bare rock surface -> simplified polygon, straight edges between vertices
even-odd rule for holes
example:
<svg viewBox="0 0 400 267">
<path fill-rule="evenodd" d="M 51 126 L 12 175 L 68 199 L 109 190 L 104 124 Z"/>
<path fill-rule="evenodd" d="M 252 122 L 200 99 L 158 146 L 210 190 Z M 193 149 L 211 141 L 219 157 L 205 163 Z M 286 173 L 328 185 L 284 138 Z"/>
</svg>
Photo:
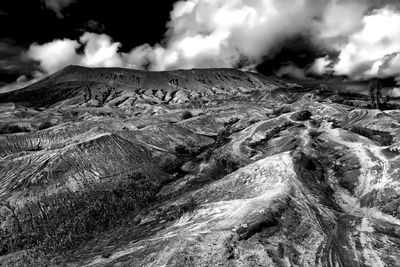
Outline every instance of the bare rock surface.
<svg viewBox="0 0 400 267">
<path fill-rule="evenodd" d="M 339 92 L 333 88 L 303 87 L 258 74 L 229 69 L 181 70 L 166 72 L 149 72 L 119 69 L 93 69 L 71 66 L 47 78 L 23 89 L 0 95 L 0 266 L 400 266 L 400 112 L 397 101 L 390 102 L 391 110 L 368 109 L 368 99 L 362 95 Z"/>
</svg>

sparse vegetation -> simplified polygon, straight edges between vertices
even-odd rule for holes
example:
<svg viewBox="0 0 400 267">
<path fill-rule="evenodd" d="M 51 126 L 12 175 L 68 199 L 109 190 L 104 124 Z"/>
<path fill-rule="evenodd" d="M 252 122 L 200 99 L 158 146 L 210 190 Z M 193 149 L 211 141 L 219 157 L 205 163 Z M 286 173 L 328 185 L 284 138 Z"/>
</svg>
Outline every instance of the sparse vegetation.
<svg viewBox="0 0 400 267">
<path fill-rule="evenodd" d="M 188 146 L 186 146 L 182 144 L 175 146 L 175 155 L 171 157 L 165 156 L 161 161 L 160 166 L 162 170 L 169 174 L 181 173 L 182 174 L 181 166 L 186 162 L 191 160 L 196 157 L 199 152 L 199 151 L 193 148 L 196 146 L 188 144 Z"/>
<path fill-rule="evenodd" d="M 194 190 L 206 184 L 217 180 L 237 170 L 240 166 L 239 162 L 236 161 L 227 155 L 222 156 L 216 156 L 218 157 L 209 156 L 212 158 L 208 159 L 202 158 L 209 161 L 208 166 L 204 168 L 201 172 L 196 175 L 196 178 L 189 180 L 185 185 L 185 186 L 174 192 L 170 194 L 163 196 L 160 200 L 170 199 L 188 191 Z"/>
<path fill-rule="evenodd" d="M 79 111 L 71 111 L 71 116 L 74 118 L 78 118 L 79 115 Z"/>
<path fill-rule="evenodd" d="M 43 147 L 39 144 L 37 144 L 37 145 L 27 150 L 28 151 L 34 152 L 43 150 Z"/>
<path fill-rule="evenodd" d="M 177 145 L 175 148 L 175 154 L 180 155 L 186 155 L 190 154 L 190 152 L 188 148 L 186 146 L 182 145 Z"/>
<path fill-rule="evenodd" d="M 177 210 L 179 215 L 184 215 L 182 214 L 193 212 L 199 205 L 198 201 L 193 197 L 193 196 L 189 198 L 189 200 L 181 205 L 178 206 Z"/>
<path fill-rule="evenodd" d="M 189 111 L 184 111 L 181 116 L 181 119 L 184 120 L 189 119 L 193 117 L 193 114 Z"/>
<path fill-rule="evenodd" d="M 298 112 L 297 111 L 294 115 L 293 113 L 293 119 L 297 121 L 306 121 L 310 119 L 312 115 L 312 113 L 308 110 L 303 110 Z"/>
<path fill-rule="evenodd" d="M 230 141 L 229 135 L 230 137 L 230 132 L 228 128 L 224 128 L 220 130 L 219 130 L 217 134 L 216 142 L 216 147 L 219 147 L 226 143 Z"/>
<path fill-rule="evenodd" d="M 0 230 L 0 255 L 12 252 L 17 250 L 31 248 L 37 246 L 44 251 L 58 251 L 69 250 L 77 247 L 84 241 L 91 239 L 99 232 L 106 230 L 119 222 L 131 212 L 144 207 L 153 200 L 159 187 L 150 181 L 140 172 L 128 175 L 124 180 L 113 186 L 108 183 L 107 186 L 98 185 L 89 192 L 85 192 L 77 193 L 73 199 L 66 193 L 64 196 L 60 194 L 56 199 L 49 197 L 41 200 L 42 205 L 46 205 L 46 203 L 52 203 L 50 211 L 42 217 L 35 217 L 34 221 L 28 222 L 23 225 L 17 225 L 11 230 Z"/>
<path fill-rule="evenodd" d="M 181 160 L 176 157 L 164 157 L 161 161 L 160 165 L 161 169 L 165 171 L 166 173 L 171 174 L 175 173 L 179 171 L 182 164 Z"/>
<path fill-rule="evenodd" d="M 372 140 L 377 142 L 383 146 L 387 146 L 392 144 L 393 140 L 393 138 L 390 133 L 371 129 L 366 128 L 358 126 L 354 126 L 349 129 L 353 132 L 368 138 Z"/>
<path fill-rule="evenodd" d="M 51 122 L 47 121 L 42 123 L 41 123 L 38 128 L 38 130 L 43 130 L 54 126 L 53 125 Z"/>
<path fill-rule="evenodd" d="M 206 180 L 210 180 L 212 181 L 217 180 L 237 170 L 239 167 L 238 163 L 231 158 L 227 156 L 223 156 L 214 159 L 208 168 L 206 168 L 202 175 Z"/>
<path fill-rule="evenodd" d="M 24 132 L 29 132 L 29 129 L 28 129 L 24 127 L 18 126 L 20 125 L 16 125 L 2 124 L 4 125 L 0 125 L 0 134 L 10 134 Z"/>
<path fill-rule="evenodd" d="M 277 117 L 283 114 L 288 113 L 292 111 L 290 107 L 286 106 L 284 106 L 273 110 L 272 115 L 276 117 Z"/>
<path fill-rule="evenodd" d="M 314 140 L 316 140 L 316 137 L 317 139 L 319 135 L 320 137 L 321 132 L 320 132 L 316 130 L 310 130 L 309 133 L 310 137 Z"/>
<path fill-rule="evenodd" d="M 182 144 L 176 146 L 175 149 L 175 155 L 180 159 L 186 159 L 186 160 L 190 159 L 194 157 L 198 154 L 199 150 L 194 143 L 189 141 L 186 146 Z"/>
<path fill-rule="evenodd" d="M 1 262 L 1 266 L 6 267 L 12 267 L 43 266 L 53 266 L 59 264 L 61 260 L 60 255 L 47 255 L 40 251 L 36 249 L 32 249 L 32 250 L 23 251 L 20 253 L 15 257 L 10 257 L 2 260 Z"/>
<path fill-rule="evenodd" d="M 18 112 L 17 110 L 14 114 L 15 117 L 20 118 L 29 118 L 33 116 L 34 115 L 28 112 L 29 111 L 20 110 Z"/>
<path fill-rule="evenodd" d="M 286 122 L 281 125 L 279 125 L 274 127 L 265 134 L 265 137 L 255 142 L 249 143 L 249 147 L 254 148 L 252 149 L 256 148 L 266 142 L 267 142 L 275 136 L 292 126 L 294 125 L 290 122 Z"/>
<path fill-rule="evenodd" d="M 251 118 L 253 119 L 249 120 L 248 124 L 251 125 L 255 124 L 261 121 L 261 119 L 259 118 Z"/>
</svg>

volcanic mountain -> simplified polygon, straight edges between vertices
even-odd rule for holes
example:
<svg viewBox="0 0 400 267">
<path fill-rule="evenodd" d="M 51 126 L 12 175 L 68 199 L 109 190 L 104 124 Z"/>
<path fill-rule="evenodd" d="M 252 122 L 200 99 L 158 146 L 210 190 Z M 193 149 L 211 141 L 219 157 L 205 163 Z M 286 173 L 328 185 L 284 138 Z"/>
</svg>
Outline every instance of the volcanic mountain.
<svg viewBox="0 0 400 267">
<path fill-rule="evenodd" d="M 367 266 L 400 266 L 400 112 L 395 101 L 385 104 L 392 109 L 383 111 L 370 108 L 368 96 L 343 91 L 323 85 L 303 86 L 260 74 L 230 69 L 201 69 L 152 72 L 113 68 L 89 68 L 70 66 L 28 87 L 0 95 L 0 266 Z"/>
</svg>

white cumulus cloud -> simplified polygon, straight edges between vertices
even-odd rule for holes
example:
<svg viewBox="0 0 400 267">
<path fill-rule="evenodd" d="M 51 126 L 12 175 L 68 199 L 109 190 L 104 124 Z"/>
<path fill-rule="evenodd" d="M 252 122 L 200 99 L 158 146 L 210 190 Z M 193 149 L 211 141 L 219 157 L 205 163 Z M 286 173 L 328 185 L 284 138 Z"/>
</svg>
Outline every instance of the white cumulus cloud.
<svg viewBox="0 0 400 267">
<path fill-rule="evenodd" d="M 387 77 L 400 75 L 400 12 L 392 6 L 389 5 L 373 11 L 362 18 L 361 23 L 361 27 L 356 31 L 350 34 L 347 39 L 343 44 L 332 48 L 339 52 L 338 58 L 334 61 L 330 61 L 325 58 L 317 59 L 313 67 L 317 72 L 323 72 L 330 69 L 321 68 L 321 64 L 326 66 L 330 64 L 334 65 L 332 69 L 336 75 L 347 75 L 354 79 L 367 79 L 375 77 L 379 77 L 383 78 Z"/>
<path fill-rule="evenodd" d="M 366 79 L 372 77 L 397 76 L 400 64 L 400 13 L 394 0 L 188 0 L 176 2 L 171 13 L 164 40 L 159 44 L 152 46 L 145 44 L 137 47 L 126 53 L 120 51 L 122 44 L 105 34 L 85 33 L 77 40 L 64 39 L 42 44 L 32 44 L 26 53 L 28 57 L 38 61 L 44 74 L 50 74 L 70 64 L 75 64 L 91 67 L 122 67 L 140 69 L 163 70 L 183 68 L 226 67 L 241 67 L 247 69 L 252 69 L 262 62 L 264 57 L 273 57 L 279 50 L 282 44 L 289 39 L 301 35 L 311 40 L 312 44 L 328 53 L 335 52 L 339 57 L 332 59 L 328 55 L 317 60 L 303 72 L 289 64 L 280 70 L 286 74 L 300 75 L 312 72 L 321 75 L 327 72 L 332 72 L 339 75 L 347 75 L 356 79 Z M 58 1 L 47 0 L 60 8 L 72 2 L 66 0 Z"/>
<path fill-rule="evenodd" d="M 363 27 L 360 31 L 355 33 L 350 36 L 349 41 L 341 50 L 338 62 L 334 68 L 336 74 L 346 74 L 357 77 L 370 77 L 379 76 L 382 72 L 381 67 L 387 70 L 390 64 L 385 67 L 384 64 L 393 59 L 389 55 L 400 52 L 400 13 L 388 7 L 375 11 L 375 12 L 363 18 Z"/>
<path fill-rule="evenodd" d="M 66 39 L 62 40 L 56 40 L 52 42 L 40 45 L 38 44 L 32 44 L 26 54 L 28 57 L 39 62 L 42 69 L 49 74 L 54 72 L 68 65 L 73 64 L 80 64 L 80 59 L 75 50 L 81 46 L 77 41 Z"/>
</svg>

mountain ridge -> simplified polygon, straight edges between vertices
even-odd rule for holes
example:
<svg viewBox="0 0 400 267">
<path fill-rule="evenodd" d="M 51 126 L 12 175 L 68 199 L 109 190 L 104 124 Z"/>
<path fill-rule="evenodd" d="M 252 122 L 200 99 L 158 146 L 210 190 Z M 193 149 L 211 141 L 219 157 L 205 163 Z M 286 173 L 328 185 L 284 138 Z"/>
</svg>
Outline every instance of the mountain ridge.
<svg viewBox="0 0 400 267">
<path fill-rule="evenodd" d="M 218 69 L 196 69 L 188 70 L 156 71 L 152 72 L 120 68 L 90 68 L 71 65 L 33 84 L 19 90 L 6 93 L 0 94 L 0 102 L 21 102 L 25 101 L 29 104 L 29 99 L 37 99 L 39 94 L 44 94 L 48 93 L 56 97 L 53 99 L 47 99 L 43 102 L 47 104 L 83 93 L 82 90 L 90 91 L 93 87 L 102 86 L 119 87 L 126 91 L 134 91 L 143 88 L 147 89 L 172 91 L 187 90 L 188 87 L 194 88 L 198 87 L 202 91 L 211 89 L 215 86 L 225 85 L 224 89 L 236 91 L 241 87 L 255 89 L 272 84 L 279 85 L 278 80 L 266 77 L 257 73 L 245 72 L 235 69 L 222 68 Z M 48 88 L 49 85 L 59 87 L 57 88 Z M 30 103 L 34 106 L 42 103 Z"/>
</svg>

